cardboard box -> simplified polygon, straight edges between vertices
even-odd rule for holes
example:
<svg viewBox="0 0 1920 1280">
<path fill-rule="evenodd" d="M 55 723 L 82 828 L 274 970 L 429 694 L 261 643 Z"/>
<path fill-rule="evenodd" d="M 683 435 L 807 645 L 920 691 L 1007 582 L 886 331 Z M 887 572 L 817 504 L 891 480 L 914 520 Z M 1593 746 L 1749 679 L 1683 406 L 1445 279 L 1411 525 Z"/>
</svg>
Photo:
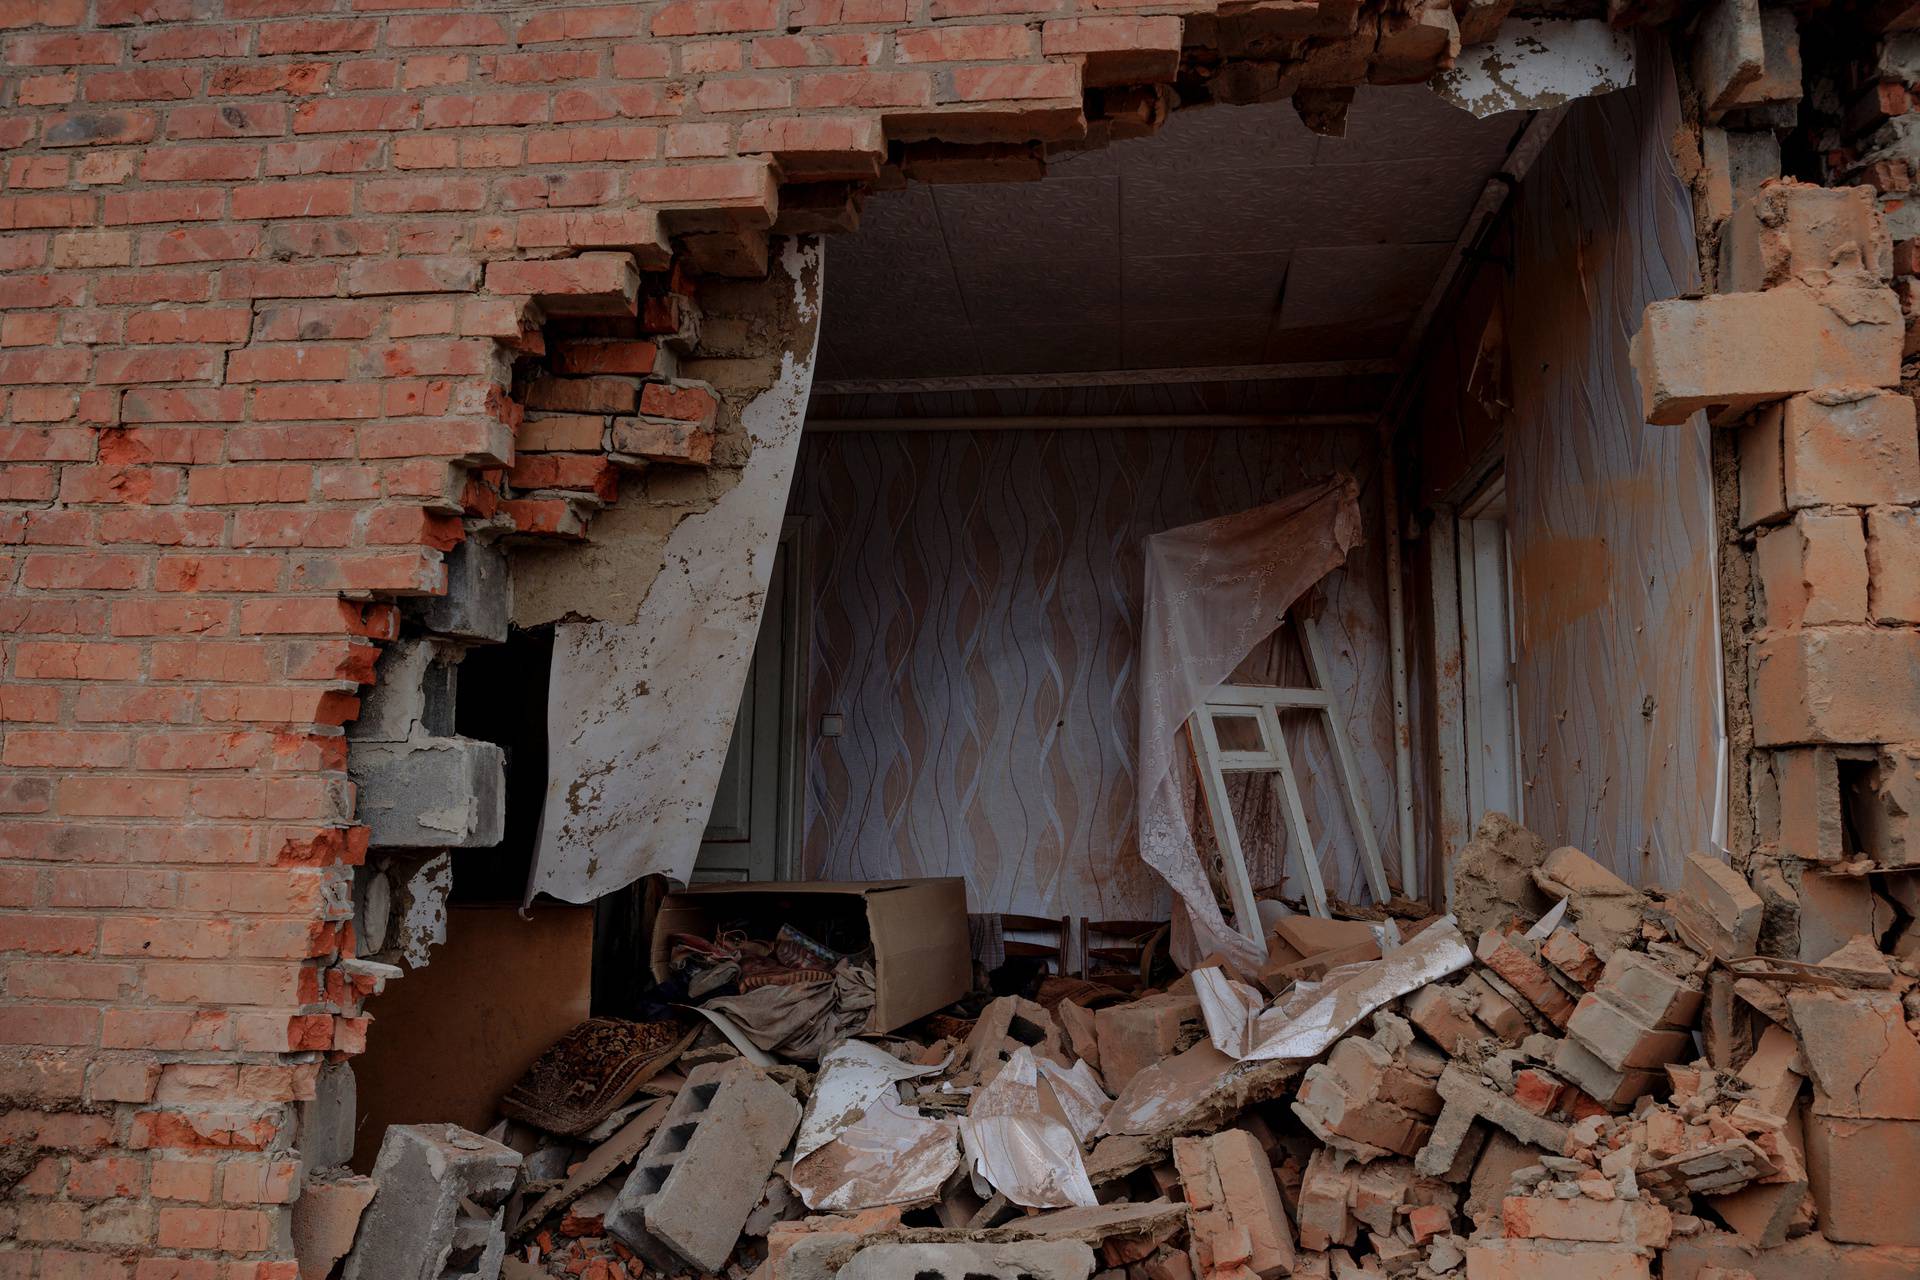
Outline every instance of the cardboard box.
<svg viewBox="0 0 1920 1280">
<path fill-rule="evenodd" d="M 811 936 L 820 936 L 809 923 L 830 915 L 863 916 L 875 957 L 876 1002 L 866 1032 L 888 1032 L 960 999 L 971 988 L 972 968 L 965 883 L 960 877 L 864 882 L 758 882 L 696 885 L 663 898 L 651 938 L 650 964 L 657 981 L 668 977 L 672 934 L 687 933 L 708 939 L 721 919 L 747 915 L 772 924 L 788 923 Z"/>
<path fill-rule="evenodd" d="M 434 948 L 430 963 L 393 982 L 364 1006 L 375 1022 L 364 1053 L 352 1059 L 359 1102 L 353 1168 L 369 1173 L 388 1125 L 449 1121 L 482 1133 L 497 1120 L 499 1099 L 523 1076 L 538 1055 L 590 1014 L 595 908 L 541 901 L 523 918 L 515 906 L 449 906 L 446 943 Z"/>
</svg>

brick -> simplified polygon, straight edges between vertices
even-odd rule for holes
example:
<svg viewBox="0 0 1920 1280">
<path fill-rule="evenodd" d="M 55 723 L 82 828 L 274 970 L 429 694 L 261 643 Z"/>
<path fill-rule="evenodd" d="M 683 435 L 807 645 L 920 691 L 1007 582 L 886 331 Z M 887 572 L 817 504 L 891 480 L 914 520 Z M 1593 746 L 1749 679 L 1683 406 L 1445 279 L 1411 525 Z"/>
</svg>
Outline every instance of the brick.
<svg viewBox="0 0 1920 1280">
<path fill-rule="evenodd" d="M 774 1166 L 798 1124 L 801 1110 L 787 1093 L 748 1063 L 737 1061 L 696 1066 L 605 1216 L 607 1231 L 666 1270 L 678 1269 L 683 1262 L 712 1273 L 724 1265 Z"/>
<path fill-rule="evenodd" d="M 588 315 L 635 314 L 640 279 L 631 255 L 611 253 L 585 253 L 576 258 L 539 262 L 494 261 L 486 268 L 486 288 L 493 293 L 529 296 L 550 313 Z"/>
<path fill-rule="evenodd" d="M 1089 87 L 1171 83 L 1177 74 L 1183 42 L 1183 24 L 1177 16 L 1167 15 L 1144 17 L 1117 14 L 1049 20 L 1041 28 L 1043 54 L 1049 57 L 1078 56 L 1082 59 L 1084 83 Z"/>
<path fill-rule="evenodd" d="M 714 432 L 687 423 L 668 420 L 620 417 L 613 419 L 607 434 L 607 450 L 618 461 L 638 460 L 648 462 L 706 466 L 713 458 Z"/>
<path fill-rule="evenodd" d="M 1647 422 L 1669 425 L 1685 422 L 1696 411 L 1721 407 L 1738 411 L 1824 387 L 1890 387 L 1898 384 L 1903 329 L 1892 293 L 1887 290 L 1836 286 L 1818 296 L 1803 288 L 1777 288 L 1758 293 L 1719 294 L 1697 299 L 1674 299 L 1650 304 L 1631 347 Z"/>
<path fill-rule="evenodd" d="M 1094 1017 L 1103 1080 L 1109 1091 L 1117 1095 L 1138 1072 L 1178 1051 L 1184 1030 L 1201 1020 L 1200 1003 L 1194 996 L 1166 993 L 1098 1009 Z"/>
<path fill-rule="evenodd" d="M 788 176 L 818 181 L 868 179 L 877 175 L 888 151 L 880 120 L 862 117 L 784 116 L 750 120 L 741 127 L 739 147 L 743 154 L 766 153 L 774 156 Z"/>
<path fill-rule="evenodd" d="M 1780 409 L 1782 485 L 1787 509 L 1824 505 L 1920 502 L 1920 437 L 1916 436 L 1914 401 L 1901 394 L 1862 394 L 1857 392 L 1795 397 Z"/>
<path fill-rule="evenodd" d="M 1490 930 L 1483 934 L 1476 948 L 1476 959 L 1506 982 L 1554 1025 L 1564 1027 L 1574 1007 L 1573 997 L 1555 982 L 1538 958 L 1536 949 L 1531 942 L 1520 935 Z"/>
<path fill-rule="evenodd" d="M 1181 1179 L 1196 1251 L 1217 1257 L 1226 1251 L 1218 1241 L 1237 1232 L 1248 1242 L 1243 1267 L 1263 1279 L 1292 1273 L 1296 1259 L 1293 1234 L 1267 1154 L 1253 1134 L 1235 1127 L 1204 1138 L 1174 1138 L 1173 1157 Z"/>
<path fill-rule="evenodd" d="M 1501 1205 L 1504 1236 L 1513 1238 L 1629 1244 L 1653 1248 L 1665 1247 L 1671 1237 L 1672 1223 L 1669 1210 L 1651 1198 L 1603 1201 L 1582 1196 L 1568 1199 L 1546 1196 L 1507 1196 Z"/>
</svg>

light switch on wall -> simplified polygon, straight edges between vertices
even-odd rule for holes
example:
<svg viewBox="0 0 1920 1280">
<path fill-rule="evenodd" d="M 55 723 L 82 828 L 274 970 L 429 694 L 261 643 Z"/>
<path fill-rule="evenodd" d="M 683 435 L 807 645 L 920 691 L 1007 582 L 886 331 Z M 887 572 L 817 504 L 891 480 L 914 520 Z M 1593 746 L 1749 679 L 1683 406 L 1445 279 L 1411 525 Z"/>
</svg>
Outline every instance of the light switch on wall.
<svg viewBox="0 0 1920 1280">
<path fill-rule="evenodd" d="M 844 727 L 844 716 L 840 714 L 824 714 L 820 719 L 819 730 L 820 736 L 824 738 L 836 738 L 842 735 Z"/>
</svg>

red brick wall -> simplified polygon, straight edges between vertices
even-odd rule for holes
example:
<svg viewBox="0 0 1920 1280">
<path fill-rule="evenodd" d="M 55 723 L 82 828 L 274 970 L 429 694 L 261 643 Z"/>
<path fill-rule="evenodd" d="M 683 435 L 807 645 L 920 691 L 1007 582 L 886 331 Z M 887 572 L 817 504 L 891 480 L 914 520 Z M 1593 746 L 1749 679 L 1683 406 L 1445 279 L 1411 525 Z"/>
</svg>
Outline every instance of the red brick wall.
<svg viewBox="0 0 1920 1280">
<path fill-rule="evenodd" d="M 1188 91 L 1246 99 L 1303 84 L 1422 78 L 1448 45 L 1452 14 L 1436 7 L 1380 22 L 1347 0 L 1300 0 L 1217 20 L 1209 3 L 1042 0 L 679 0 L 587 6 L 531 3 L 469 11 L 381 0 L 0 0 L 0 422 L 0 672 L 0 1047 L 7 1169 L 21 1177 L 0 1211 L 0 1277 L 288 1280 L 282 1206 L 298 1192 L 293 1102 L 311 1094 L 319 1057 L 363 1045 L 346 887 L 363 849 L 341 735 L 404 597 L 443 590 L 443 556 L 477 519 L 570 533 L 579 523 L 559 469 L 515 464 L 511 358 L 538 345 L 541 308 L 643 307 L 655 331 L 675 328 L 663 270 L 757 273 L 769 233 L 845 226 L 853 182 L 1010 159 L 1036 169 L 1037 140 L 1100 140 L 1150 128 L 1168 109 L 1187 16 Z M 592 464 L 564 469 L 600 498 L 611 481 Z"/>
</svg>

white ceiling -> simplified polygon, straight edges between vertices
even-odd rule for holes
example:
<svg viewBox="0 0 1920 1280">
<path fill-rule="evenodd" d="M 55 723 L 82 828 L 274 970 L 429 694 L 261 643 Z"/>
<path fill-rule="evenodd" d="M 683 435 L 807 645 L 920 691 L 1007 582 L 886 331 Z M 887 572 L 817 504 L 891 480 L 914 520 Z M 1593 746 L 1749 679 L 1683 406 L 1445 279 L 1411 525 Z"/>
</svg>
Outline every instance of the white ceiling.
<svg viewBox="0 0 1920 1280">
<path fill-rule="evenodd" d="M 1489 174 L 1500 166 L 1524 115 L 1473 118 L 1418 86 L 1359 89 L 1343 139 L 1309 134 L 1288 103 L 1181 110 L 1154 137 L 1052 158 L 1041 182 L 911 187 L 870 197 L 856 236 L 836 238 L 828 250 L 826 311 L 819 376 L 823 379 L 953 377 L 962 375 L 1235 365 L 1388 357 L 1430 289 Z"/>
</svg>

